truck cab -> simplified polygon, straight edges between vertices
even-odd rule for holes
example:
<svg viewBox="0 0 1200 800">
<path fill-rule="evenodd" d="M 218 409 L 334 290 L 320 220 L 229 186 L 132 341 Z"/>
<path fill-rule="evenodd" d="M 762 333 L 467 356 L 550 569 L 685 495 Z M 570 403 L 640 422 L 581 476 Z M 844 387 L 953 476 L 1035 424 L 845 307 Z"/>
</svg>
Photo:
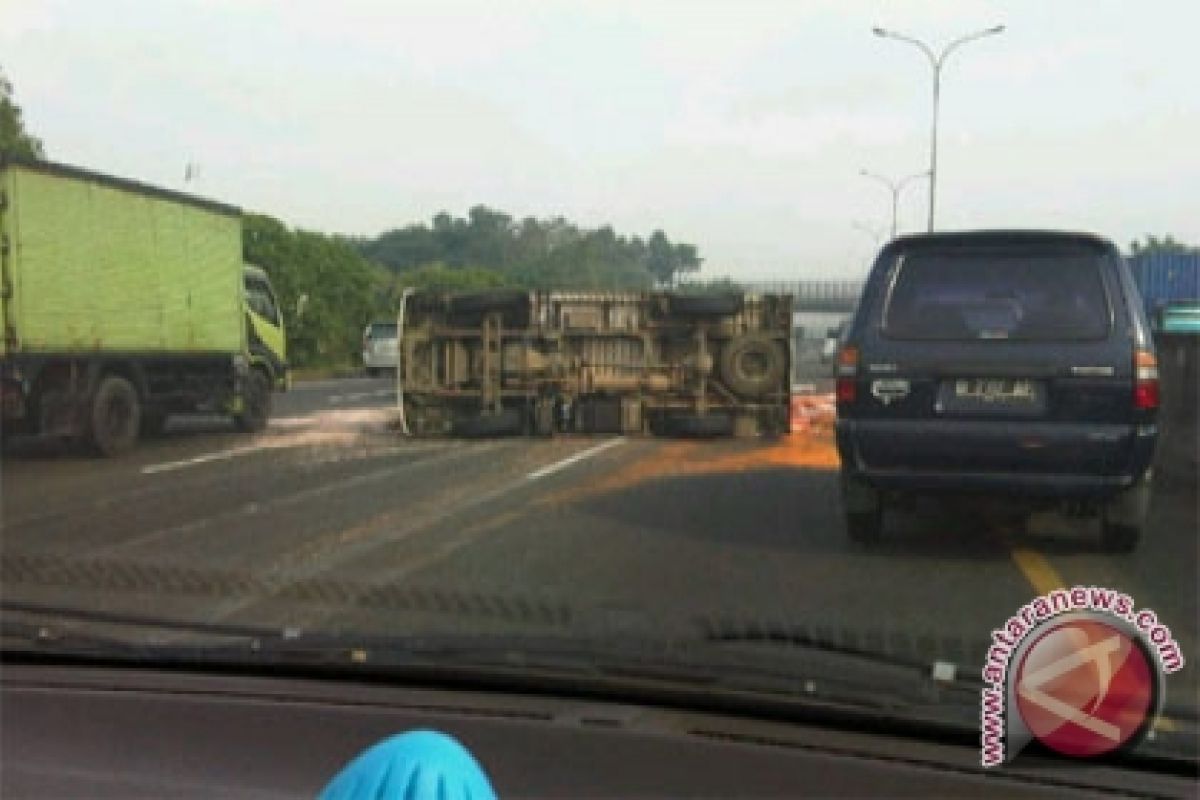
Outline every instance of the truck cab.
<svg viewBox="0 0 1200 800">
<path fill-rule="evenodd" d="M 267 274 L 262 268 L 252 264 L 245 264 L 243 270 L 246 317 L 246 336 L 250 366 L 264 373 L 272 390 L 285 391 L 290 385 L 286 351 L 286 333 L 279 303 Z"/>
</svg>

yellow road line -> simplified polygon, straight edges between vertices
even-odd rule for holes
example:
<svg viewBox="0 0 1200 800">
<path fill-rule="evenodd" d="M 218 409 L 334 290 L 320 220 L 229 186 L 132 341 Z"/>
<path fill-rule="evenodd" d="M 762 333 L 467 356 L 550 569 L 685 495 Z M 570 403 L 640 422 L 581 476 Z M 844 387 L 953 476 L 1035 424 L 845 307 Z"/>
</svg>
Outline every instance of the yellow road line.
<svg viewBox="0 0 1200 800">
<path fill-rule="evenodd" d="M 1159 717 L 1153 725 L 1154 729 L 1166 732 L 1174 732 L 1178 731 L 1178 724 L 1173 720 L 1166 717 Z"/>
<path fill-rule="evenodd" d="M 1018 547 L 1011 550 L 1011 557 L 1035 591 L 1043 595 L 1060 588 L 1067 588 L 1066 582 L 1043 555 L 1034 550 Z M 1153 728 L 1165 732 L 1174 732 L 1178 730 L 1178 725 L 1174 720 L 1164 716 L 1155 720 Z"/>
<path fill-rule="evenodd" d="M 1067 588 L 1067 584 L 1045 557 L 1036 551 L 1026 548 L 1016 547 L 1011 550 L 1011 557 L 1037 594 L 1046 594 L 1056 589 Z"/>
</svg>

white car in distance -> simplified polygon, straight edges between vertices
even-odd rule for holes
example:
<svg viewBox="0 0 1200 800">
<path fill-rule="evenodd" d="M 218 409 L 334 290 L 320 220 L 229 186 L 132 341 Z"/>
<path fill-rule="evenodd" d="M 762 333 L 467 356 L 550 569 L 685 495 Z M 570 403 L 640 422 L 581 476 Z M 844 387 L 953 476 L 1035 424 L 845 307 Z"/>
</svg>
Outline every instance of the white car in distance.
<svg viewBox="0 0 1200 800">
<path fill-rule="evenodd" d="M 396 322 L 373 322 L 365 328 L 363 336 L 362 354 L 363 364 L 367 375 L 373 377 L 388 373 L 394 374 L 398 364 L 397 328 Z"/>
</svg>

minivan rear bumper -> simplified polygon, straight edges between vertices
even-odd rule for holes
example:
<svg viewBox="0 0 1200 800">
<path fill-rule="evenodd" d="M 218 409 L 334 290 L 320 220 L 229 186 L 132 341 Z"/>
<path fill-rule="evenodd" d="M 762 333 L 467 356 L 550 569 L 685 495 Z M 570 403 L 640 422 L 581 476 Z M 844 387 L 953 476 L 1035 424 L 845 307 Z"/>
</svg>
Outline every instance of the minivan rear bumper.
<svg viewBox="0 0 1200 800">
<path fill-rule="evenodd" d="M 851 470 L 855 478 L 878 489 L 898 491 L 983 493 L 1045 498 L 1101 498 L 1110 496 L 1134 484 L 1141 475 L 1093 476 L 1058 474 L 1034 474 L 966 472 L 946 473 L 926 471 L 892 470 Z"/>
<path fill-rule="evenodd" d="M 908 423 L 838 419 L 835 435 L 843 469 L 857 479 L 881 489 L 912 491 L 961 491 L 1043 497 L 1104 497 L 1134 484 L 1151 466 L 1157 435 L 1156 426 L 1054 426 L 1039 424 L 1019 426 L 1025 436 L 1044 436 L 1049 447 L 1065 449 L 1079 459 L 1070 470 L 1046 468 L 1051 461 L 1032 452 L 1028 463 L 1010 459 L 1003 470 L 962 463 L 947 465 L 924 463 L 914 457 L 913 463 L 905 463 L 905 453 L 920 450 L 925 457 L 939 449 L 938 442 L 944 436 L 947 449 L 960 448 L 980 435 L 985 425 L 961 426 L 934 422 Z M 876 464 L 864 459 L 859 439 L 864 435 L 878 442 L 880 436 L 897 444 L 892 463 Z M 1004 428 L 993 429 L 990 444 L 993 448 L 1005 439 Z M 1107 446 L 1098 445 L 1097 438 L 1108 441 Z M 914 448 L 914 434 L 922 443 Z"/>
</svg>

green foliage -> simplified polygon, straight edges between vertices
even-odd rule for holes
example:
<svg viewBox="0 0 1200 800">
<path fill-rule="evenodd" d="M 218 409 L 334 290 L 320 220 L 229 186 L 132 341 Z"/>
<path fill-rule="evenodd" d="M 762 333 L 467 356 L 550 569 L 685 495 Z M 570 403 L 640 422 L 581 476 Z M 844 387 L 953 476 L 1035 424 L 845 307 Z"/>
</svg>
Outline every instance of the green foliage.
<svg viewBox="0 0 1200 800">
<path fill-rule="evenodd" d="M 441 263 L 434 263 L 406 271 L 391 279 L 391 296 L 398 297 L 401 290 L 406 287 L 422 289 L 434 289 L 450 291 L 460 291 L 493 288 L 509 285 L 504 275 L 494 270 L 478 267 L 450 268 Z"/>
<path fill-rule="evenodd" d="M 672 244 L 662 231 L 655 231 L 648 240 L 617 235 L 609 225 L 595 230 L 583 230 L 561 218 L 541 220 L 529 217 L 518 222 L 506 213 L 475 205 L 464 219 L 443 212 L 434 216 L 429 225 L 418 224 L 392 230 L 372 239 L 352 241 L 363 255 L 397 273 L 399 282 L 414 285 L 433 278 L 448 288 L 460 288 L 448 274 L 463 270 L 485 270 L 486 275 L 470 274 L 462 288 L 479 288 L 479 280 L 497 276 L 499 284 L 530 288 L 643 289 L 671 283 L 682 275 L 700 270 L 701 260 L 694 244 Z"/>
<path fill-rule="evenodd" d="M 363 328 L 386 308 L 390 278 L 377 267 L 367 261 L 345 240 L 303 230 L 292 230 L 276 219 L 262 215 L 246 215 L 243 222 L 245 259 L 262 267 L 268 272 L 283 309 L 287 328 L 289 362 L 300 367 L 350 364 L 358 358 Z"/>
<path fill-rule="evenodd" d="M 1161 238 L 1153 235 L 1146 235 L 1143 241 L 1135 240 L 1130 243 L 1130 255 L 1135 257 L 1144 255 L 1161 254 L 1183 254 L 1200 253 L 1200 247 L 1190 246 L 1178 241 L 1172 235 L 1168 234 Z"/>
<path fill-rule="evenodd" d="M 10 154 L 27 158 L 44 158 L 44 151 L 41 141 L 27 132 L 24 126 L 21 109 L 14 100 L 12 85 L 0 70 L 0 154 Z"/>
</svg>

